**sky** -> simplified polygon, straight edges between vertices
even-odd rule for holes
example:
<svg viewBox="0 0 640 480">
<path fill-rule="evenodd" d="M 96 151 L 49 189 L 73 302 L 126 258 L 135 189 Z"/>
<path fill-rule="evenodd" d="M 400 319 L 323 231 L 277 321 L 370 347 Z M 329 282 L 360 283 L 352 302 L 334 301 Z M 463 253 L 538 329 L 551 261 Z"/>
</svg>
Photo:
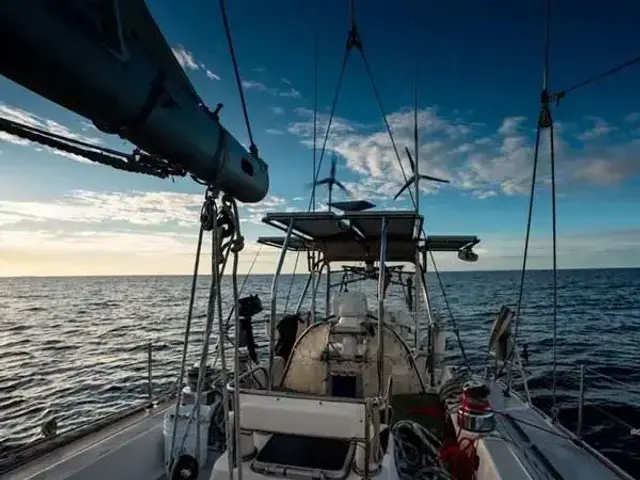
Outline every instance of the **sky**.
<svg viewBox="0 0 640 480">
<path fill-rule="evenodd" d="M 428 233 L 478 235 L 479 262 L 465 265 L 453 255 L 437 256 L 441 270 L 521 268 L 543 64 L 544 2 L 433 2 L 358 0 L 355 10 L 364 50 L 396 142 L 401 149 L 413 144 L 413 62 L 417 60 L 420 171 L 451 180 L 449 185 L 422 183 L 421 206 Z M 164 180 L 112 170 L 0 133 L 0 276 L 187 274 L 192 272 L 203 187 L 185 179 Z M 245 273 L 259 252 L 252 274 L 273 272 L 278 251 L 256 246 L 257 236 L 279 234 L 260 223 L 265 211 L 306 211 L 310 197 L 314 93 L 318 99 L 318 139 L 324 138 L 348 31 L 348 1 L 236 0 L 228 3 L 229 20 L 256 144 L 269 167 L 270 192 L 260 204 L 241 205 L 242 229 L 247 241 L 239 269 Z M 640 267 L 640 217 L 637 213 L 640 181 L 640 65 L 571 93 L 553 110 L 556 130 L 558 262 L 560 268 Z M 349 189 L 351 198 L 371 200 L 379 208 L 410 209 L 408 194 L 394 202 L 392 198 L 404 182 L 359 52 L 351 52 L 326 148 L 338 156 L 338 177 Z M 550 89 L 557 92 L 637 55 L 639 7 L 630 0 L 611 0 L 605 9 L 595 2 L 558 2 L 553 12 L 549 75 Z M 217 2 L 146 1 L 149 9 L 200 96 L 212 107 L 223 102 L 221 122 L 242 144 L 249 144 Z M 125 151 L 131 147 L 122 140 L 100 133 L 90 122 L 0 76 L 0 116 Z M 551 266 L 551 210 L 549 145 L 545 135 L 542 139 L 529 265 L 534 269 Z M 314 92 L 314 41 L 318 34 L 318 91 Z M 317 191 L 319 208 L 326 208 L 326 190 Z M 321 178 L 327 175 L 330 161 L 323 162 Z M 294 257 L 290 255 L 284 270 L 292 270 Z M 347 198 L 336 192 L 335 200 Z"/>
</svg>

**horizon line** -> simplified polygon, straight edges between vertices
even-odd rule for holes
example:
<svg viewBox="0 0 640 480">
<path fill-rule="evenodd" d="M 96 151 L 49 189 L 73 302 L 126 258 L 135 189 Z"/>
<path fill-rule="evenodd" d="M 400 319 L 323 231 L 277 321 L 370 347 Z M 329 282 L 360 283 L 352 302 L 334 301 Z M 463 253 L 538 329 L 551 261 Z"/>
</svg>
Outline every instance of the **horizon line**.
<svg viewBox="0 0 640 480">
<path fill-rule="evenodd" d="M 183 274 L 105 274 L 63 275 L 34 275 L 12 276 L 4 276 L 0 274 L 0 280 L 9 279 L 49 278 L 53 279 L 64 278 L 106 278 L 129 277 L 193 277 L 193 273 L 187 273 Z M 640 266 L 624 267 L 613 267 L 582 267 L 558 268 L 557 271 L 606 270 L 639 270 Z M 480 269 L 478 270 L 439 270 L 440 273 L 485 273 L 508 272 L 521 272 L 523 269 Z M 553 271 L 553 268 L 529 268 L 525 271 Z M 280 276 L 285 276 L 298 275 L 303 276 L 308 275 L 308 273 L 281 273 Z M 273 273 L 252 273 L 248 276 L 273 276 Z M 205 274 L 198 274 L 199 277 L 208 277 L 213 276 L 209 273 Z M 435 274 L 434 270 L 428 270 L 426 275 Z M 239 273 L 238 276 L 247 276 L 247 273 Z M 230 277 L 232 274 L 224 274 L 223 277 Z"/>
</svg>

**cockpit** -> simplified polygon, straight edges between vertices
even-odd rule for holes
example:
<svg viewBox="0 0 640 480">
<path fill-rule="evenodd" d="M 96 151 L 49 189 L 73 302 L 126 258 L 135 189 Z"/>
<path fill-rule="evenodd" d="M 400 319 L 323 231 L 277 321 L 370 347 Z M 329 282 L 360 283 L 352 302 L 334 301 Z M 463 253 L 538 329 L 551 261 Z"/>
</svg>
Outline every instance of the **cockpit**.
<svg viewBox="0 0 640 480">
<path fill-rule="evenodd" d="M 423 380 L 406 344 L 392 328 L 385 325 L 382 332 L 383 360 L 380 369 L 378 353 L 378 318 L 369 311 L 365 294 L 360 292 L 345 292 L 335 296 L 332 303 L 332 315 L 323 322 L 309 326 L 297 339 L 286 362 L 279 387 L 286 390 L 316 395 L 325 395 L 337 397 L 364 398 L 373 396 L 380 391 L 380 381 L 384 387 L 388 383 L 393 376 L 394 393 L 418 393 L 424 390 Z"/>
</svg>

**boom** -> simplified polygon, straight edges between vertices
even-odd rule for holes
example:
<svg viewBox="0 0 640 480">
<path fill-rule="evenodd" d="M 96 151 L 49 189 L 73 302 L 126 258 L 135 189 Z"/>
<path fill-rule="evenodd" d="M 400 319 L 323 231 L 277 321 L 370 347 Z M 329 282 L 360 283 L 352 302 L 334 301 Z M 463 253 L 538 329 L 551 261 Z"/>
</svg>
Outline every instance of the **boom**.
<svg viewBox="0 0 640 480">
<path fill-rule="evenodd" d="M 7 47 L 0 50 L 0 74 L 46 98 L 92 121 L 101 131 L 125 138 L 143 150 L 181 167 L 205 184 L 222 191 L 243 202 L 253 203 L 262 200 L 268 191 L 269 181 L 267 164 L 256 154 L 250 153 L 220 123 L 217 109 L 214 113 L 205 106 L 174 56 L 143 0 L 100 0 L 89 2 L 82 0 L 26 0 L 0 1 L 0 42 Z"/>
</svg>

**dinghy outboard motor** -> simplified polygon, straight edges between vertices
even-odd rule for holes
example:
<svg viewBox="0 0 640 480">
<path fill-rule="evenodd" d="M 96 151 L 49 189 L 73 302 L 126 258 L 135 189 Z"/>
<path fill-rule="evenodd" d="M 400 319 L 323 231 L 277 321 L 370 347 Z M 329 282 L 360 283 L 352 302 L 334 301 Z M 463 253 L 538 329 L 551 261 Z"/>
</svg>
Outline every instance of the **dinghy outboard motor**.
<svg viewBox="0 0 640 480">
<path fill-rule="evenodd" d="M 254 363 L 258 364 L 257 345 L 254 338 L 252 324 L 252 317 L 257 314 L 263 311 L 262 303 L 258 295 L 250 295 L 250 296 L 242 298 L 238 300 L 239 307 L 240 335 L 240 345 L 237 347 L 247 347 L 249 357 Z"/>
</svg>

